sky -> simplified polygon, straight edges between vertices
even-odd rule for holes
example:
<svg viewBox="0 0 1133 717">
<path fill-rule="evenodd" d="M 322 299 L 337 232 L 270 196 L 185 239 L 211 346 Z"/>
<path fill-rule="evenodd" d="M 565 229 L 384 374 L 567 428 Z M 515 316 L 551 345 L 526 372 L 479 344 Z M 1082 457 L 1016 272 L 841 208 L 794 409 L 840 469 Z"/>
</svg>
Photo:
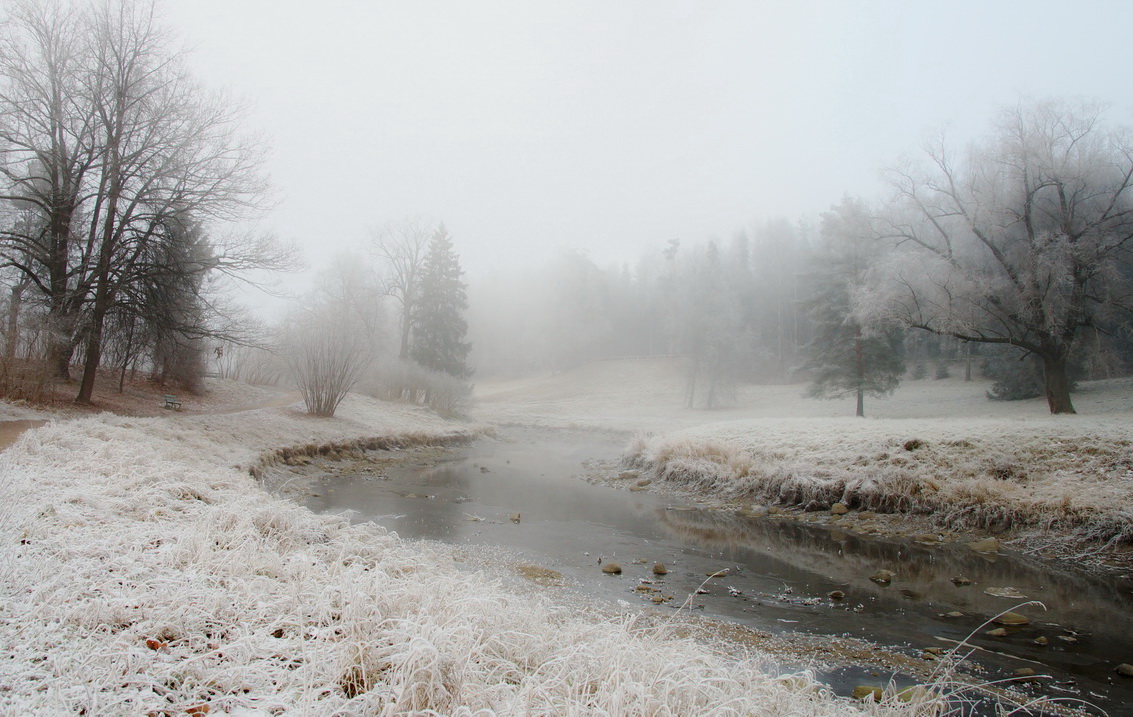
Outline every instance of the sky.
<svg viewBox="0 0 1133 717">
<path fill-rule="evenodd" d="M 573 0 L 569 1 L 162 0 L 164 18 L 191 49 L 190 68 L 205 84 L 249 103 L 246 129 L 263 134 L 274 148 L 268 164 L 278 202 L 259 224 L 300 245 L 314 270 L 338 254 L 364 251 L 374 229 L 412 216 L 445 222 L 469 275 L 537 262 L 568 249 L 584 250 L 600 265 L 628 262 L 674 238 L 690 242 L 724 237 L 763 219 L 816 216 L 846 195 L 880 196 L 879 172 L 943 127 L 959 147 L 989 132 L 997 111 L 1027 98 L 1083 98 L 1108 103 L 1110 121 L 1128 125 L 1132 117 L 1127 32 L 1133 25 L 1133 2 L 962 1 L 758 1 Z"/>
</svg>

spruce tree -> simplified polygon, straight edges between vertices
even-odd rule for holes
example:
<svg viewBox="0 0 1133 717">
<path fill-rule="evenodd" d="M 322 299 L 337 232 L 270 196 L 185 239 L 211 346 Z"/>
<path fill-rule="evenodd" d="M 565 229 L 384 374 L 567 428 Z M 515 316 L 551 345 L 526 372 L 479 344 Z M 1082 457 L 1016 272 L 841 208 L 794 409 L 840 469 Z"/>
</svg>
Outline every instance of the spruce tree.
<svg viewBox="0 0 1133 717">
<path fill-rule="evenodd" d="M 414 320 L 414 338 L 410 356 L 421 366 L 460 378 L 466 378 L 472 374 L 465 362 L 471 346 L 464 341 L 468 326 L 462 312 L 467 308 L 466 285 L 461 279 L 463 273 L 446 228 L 442 224 L 431 237 L 422 275 Z"/>
<path fill-rule="evenodd" d="M 812 397 L 831 399 L 854 396 L 856 400 L 856 416 L 864 416 L 864 396 L 884 397 L 894 392 L 905 369 L 902 354 L 903 335 L 896 327 L 865 327 L 855 318 L 851 310 L 851 293 L 862 281 L 876 252 L 876 245 L 870 237 L 865 211 L 860 202 L 848 198 L 824 215 L 822 229 L 823 244 L 817 259 L 821 266 L 814 276 L 814 291 L 808 305 L 814 324 L 814 338 L 809 347 L 810 359 L 808 365 L 813 377 L 807 392 Z"/>
</svg>

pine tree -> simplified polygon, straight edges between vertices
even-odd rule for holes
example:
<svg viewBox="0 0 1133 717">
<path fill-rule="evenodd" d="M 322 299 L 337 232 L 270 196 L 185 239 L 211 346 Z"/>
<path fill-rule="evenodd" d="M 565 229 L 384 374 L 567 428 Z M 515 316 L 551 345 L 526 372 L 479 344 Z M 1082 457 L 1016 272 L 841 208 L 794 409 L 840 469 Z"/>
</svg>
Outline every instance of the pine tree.
<svg viewBox="0 0 1133 717">
<path fill-rule="evenodd" d="M 465 362 L 472 345 L 463 341 L 467 332 L 467 323 L 463 315 L 467 307 L 466 286 L 461 277 L 463 273 L 446 228 L 442 224 L 431 237 L 423 272 L 414 320 L 414 337 L 411 353 L 412 358 L 422 366 L 460 378 L 466 378 L 472 374 Z"/>
<path fill-rule="evenodd" d="M 823 246 L 817 259 L 822 266 L 814 278 L 814 291 L 809 306 L 814 325 L 814 338 L 810 345 L 809 367 L 814 375 L 807 392 L 812 397 L 833 399 L 851 396 L 856 397 L 856 416 L 864 416 L 864 396 L 885 397 L 895 390 L 904 371 L 902 352 L 903 335 L 895 327 L 864 327 L 853 315 L 851 308 L 851 293 L 862 281 L 876 250 L 865 225 L 867 216 L 860 202 L 848 198 L 824 216 L 822 230 Z"/>
</svg>

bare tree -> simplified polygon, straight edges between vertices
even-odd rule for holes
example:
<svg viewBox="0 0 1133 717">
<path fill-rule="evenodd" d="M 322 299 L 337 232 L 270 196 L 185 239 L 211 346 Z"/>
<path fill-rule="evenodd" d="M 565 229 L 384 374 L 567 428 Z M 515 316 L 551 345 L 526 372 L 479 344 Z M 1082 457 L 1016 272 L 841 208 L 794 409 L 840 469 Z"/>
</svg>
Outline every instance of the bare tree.
<svg viewBox="0 0 1133 717">
<path fill-rule="evenodd" d="M 67 379 L 79 317 L 85 299 L 84 286 L 90 273 L 91 259 L 89 248 L 78 240 L 85 183 L 98 161 L 92 140 L 94 130 L 92 106 L 82 86 L 85 58 L 82 15 L 73 7 L 19 0 L 11 5 L 8 20 L 0 34 L 0 176 L 4 181 L 0 197 L 25 210 L 23 220 L 5 222 L 0 228 L 4 262 L 20 271 L 43 296 L 48 307 L 48 321 L 51 334 L 48 359 L 58 377 Z"/>
<path fill-rule="evenodd" d="M 1097 106 L 1045 102 L 1024 105 L 1004 113 L 993 140 L 973 150 L 961 162 L 941 142 L 927 147 L 928 169 L 902 168 L 890 173 L 896 197 L 888 213 L 876 223 L 876 235 L 893 241 L 898 249 L 887 264 L 880 290 L 859 296 L 862 313 L 886 313 L 910 326 L 968 341 L 1011 345 L 1042 359 L 1046 394 L 1051 413 L 1073 413 L 1068 372 L 1078 333 L 1117 310 L 1131 309 L 1129 286 L 1117 267 L 1122 254 L 1133 246 L 1133 145 L 1124 134 L 1104 128 Z"/>
<path fill-rule="evenodd" d="M 398 360 L 409 360 L 410 342 L 420 291 L 420 284 L 427 255 L 429 242 L 435 230 L 420 219 L 408 219 L 400 222 L 388 224 L 373 235 L 372 242 L 373 251 L 382 264 L 382 286 L 384 294 L 391 297 L 398 303 L 400 310 L 399 328 L 400 332 Z"/>
<path fill-rule="evenodd" d="M 76 402 L 89 403 L 104 348 L 108 319 L 116 313 L 145 314 L 146 287 L 200 286 L 202 276 L 215 271 L 236 271 L 250 264 L 270 265 L 280 258 L 255 240 L 222 246 L 195 239 L 194 258 L 163 265 L 154 257 L 189 255 L 173 247 L 191 234 L 208 237 L 216 223 L 245 217 L 261 208 L 266 188 L 260 143 L 236 133 L 241 108 L 224 98 L 205 91 L 187 75 L 181 56 L 156 18 L 152 1 L 115 0 L 71 11 L 60 5 L 20 0 L 5 37 L 0 70 L 0 138 L 3 142 L 3 197 L 32 210 L 33 221 L 6 224 L 0 242 L 6 262 L 24 273 L 45 297 L 57 338 L 50 358 L 64 378 L 76 346 L 85 343 L 83 374 Z M 163 320 L 202 316 L 183 302 L 177 313 L 154 307 Z M 150 298 L 169 299 L 169 292 L 150 292 Z M 177 290 L 183 299 L 198 292 Z M 133 319 L 117 325 L 133 328 Z"/>
</svg>

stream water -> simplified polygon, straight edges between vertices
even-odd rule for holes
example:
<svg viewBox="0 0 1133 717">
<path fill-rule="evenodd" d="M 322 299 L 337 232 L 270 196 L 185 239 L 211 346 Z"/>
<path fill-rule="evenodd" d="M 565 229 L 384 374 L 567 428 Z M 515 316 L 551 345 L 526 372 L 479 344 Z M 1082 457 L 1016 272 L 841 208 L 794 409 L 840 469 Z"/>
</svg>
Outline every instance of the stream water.
<svg viewBox="0 0 1133 717">
<path fill-rule="evenodd" d="M 616 459 L 625 438 L 607 433 L 512 429 L 497 440 L 487 439 L 453 449 L 445 458 L 429 466 L 395 466 L 372 472 L 339 471 L 318 475 L 306 505 L 319 512 L 351 511 L 353 520 L 372 520 L 405 538 L 508 547 L 533 564 L 560 572 L 590 595 L 652 606 L 652 594 L 633 590 L 645 579 L 675 599 L 660 608 L 675 608 L 691 595 L 693 610 L 767 631 L 792 631 L 863 638 L 917 655 L 926 647 L 950 648 L 969 636 L 987 681 L 1008 678 L 1014 670 L 1026 666 L 1047 677 L 1029 687 L 1039 693 L 1088 700 L 1112 715 L 1133 714 L 1133 680 L 1113 673 L 1116 663 L 1133 662 L 1133 579 L 1104 580 L 1009 555 L 983 556 L 961 546 L 930 546 L 877 539 L 778 518 L 749 518 L 702 508 L 653 493 L 619 490 L 580 479 L 589 461 Z M 1031 623 L 992 637 L 983 623 L 1005 609 L 1024 613 Z M 897 574 L 889 585 L 878 585 L 868 578 L 884 568 Z M 855 675 L 832 676 L 832 684 L 843 689 Z M 664 563 L 669 572 L 660 579 L 651 572 L 655 561 Z M 601 566 L 617 561 L 621 575 L 603 574 Z M 971 585 L 955 585 L 951 579 L 963 575 Z M 995 590 L 1022 597 L 998 597 L 984 591 Z M 725 577 L 706 579 L 707 574 L 727 569 Z M 846 595 L 838 601 L 827 596 L 836 589 Z M 1017 607 L 1031 599 L 1043 605 Z"/>
</svg>

